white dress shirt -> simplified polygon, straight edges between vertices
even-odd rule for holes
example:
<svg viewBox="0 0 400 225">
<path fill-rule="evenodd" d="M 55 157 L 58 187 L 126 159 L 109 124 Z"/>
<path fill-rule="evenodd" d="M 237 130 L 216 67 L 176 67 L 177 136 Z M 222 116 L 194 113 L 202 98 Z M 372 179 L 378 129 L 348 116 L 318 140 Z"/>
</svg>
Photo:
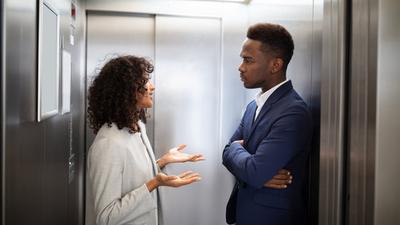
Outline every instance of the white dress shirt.
<svg viewBox="0 0 400 225">
<path fill-rule="evenodd" d="M 289 81 L 287 78 L 286 80 L 276 85 L 265 92 L 263 93 L 262 91 L 257 94 L 255 98 L 256 103 L 257 107 L 256 112 L 254 119 L 254 121 L 255 121 L 257 117 L 263 106 L 267 100 L 273 93 L 276 89 L 278 89 L 280 86 Z"/>
</svg>

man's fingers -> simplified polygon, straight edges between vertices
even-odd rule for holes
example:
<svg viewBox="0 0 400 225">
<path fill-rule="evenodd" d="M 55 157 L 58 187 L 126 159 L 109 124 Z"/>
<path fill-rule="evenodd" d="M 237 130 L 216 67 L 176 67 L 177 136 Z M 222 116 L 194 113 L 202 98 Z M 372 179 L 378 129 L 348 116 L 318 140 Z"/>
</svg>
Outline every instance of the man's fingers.
<svg viewBox="0 0 400 225">
<path fill-rule="evenodd" d="M 290 171 L 283 169 L 282 169 L 278 171 L 278 174 L 286 175 L 290 175 Z"/>
<path fill-rule="evenodd" d="M 277 184 L 269 183 L 268 181 L 268 183 L 263 186 L 265 186 L 270 188 L 279 189 L 286 189 L 287 187 L 287 185 L 283 184 Z"/>
<path fill-rule="evenodd" d="M 276 185 L 289 184 L 293 182 L 290 180 L 281 180 L 273 179 L 269 181 L 265 184 L 271 183 L 269 184 L 278 184 Z"/>
<path fill-rule="evenodd" d="M 291 180 L 294 178 L 292 176 L 288 175 L 276 175 L 272 178 L 274 179 L 287 180 Z"/>
</svg>

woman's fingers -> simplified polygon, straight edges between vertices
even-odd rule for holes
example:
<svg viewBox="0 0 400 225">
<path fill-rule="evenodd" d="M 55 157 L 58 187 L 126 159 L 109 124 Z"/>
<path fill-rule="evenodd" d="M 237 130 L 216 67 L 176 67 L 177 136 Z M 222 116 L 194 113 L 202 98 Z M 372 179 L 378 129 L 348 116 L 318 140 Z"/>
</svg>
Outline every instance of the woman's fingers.
<svg viewBox="0 0 400 225">
<path fill-rule="evenodd" d="M 195 154 L 191 156 L 190 161 L 194 162 L 198 161 L 205 160 L 205 157 L 201 154 Z"/>
<path fill-rule="evenodd" d="M 188 145 L 184 144 L 180 144 L 177 148 L 178 151 L 181 151 Z"/>
<path fill-rule="evenodd" d="M 193 173 L 193 171 L 187 171 L 179 175 L 180 178 L 184 178 L 189 175 Z"/>
</svg>

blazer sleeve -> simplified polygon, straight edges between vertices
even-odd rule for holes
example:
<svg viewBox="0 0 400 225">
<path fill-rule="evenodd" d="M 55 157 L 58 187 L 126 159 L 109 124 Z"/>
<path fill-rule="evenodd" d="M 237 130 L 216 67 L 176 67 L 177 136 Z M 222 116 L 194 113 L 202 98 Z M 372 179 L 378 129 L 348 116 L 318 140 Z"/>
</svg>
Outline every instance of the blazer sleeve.
<svg viewBox="0 0 400 225">
<path fill-rule="evenodd" d="M 225 167 L 232 173 L 233 173 L 232 169 L 230 166 L 230 164 L 225 163 L 226 159 L 226 151 L 230 149 L 230 145 L 233 144 L 231 143 L 237 140 L 242 140 L 243 138 L 243 134 L 244 120 L 244 116 L 243 116 L 241 121 L 238 127 L 230 139 L 229 143 L 226 145 L 223 151 L 222 158 L 222 162 Z"/>
<path fill-rule="evenodd" d="M 124 156 L 126 153 L 126 149 L 110 139 L 103 139 L 98 142 L 91 151 L 88 160 L 88 173 L 91 190 L 94 198 L 94 208 L 96 215 L 96 224 L 101 225 L 107 225 L 112 224 L 114 225 L 125 224 L 130 221 L 134 220 L 140 216 L 156 208 L 156 204 L 149 192 L 145 184 L 133 190 L 125 195 L 122 195 L 121 186 L 122 188 L 122 173 L 124 169 Z"/>
<path fill-rule="evenodd" d="M 224 165 L 238 178 L 242 181 L 256 188 L 262 188 L 264 183 L 272 178 L 279 170 L 283 168 L 298 154 L 306 150 L 311 137 L 312 124 L 310 115 L 308 111 L 305 107 L 293 107 L 278 118 L 272 126 L 271 130 L 257 147 L 255 154 L 250 154 L 243 146 L 238 143 L 233 143 L 224 150 Z"/>
</svg>

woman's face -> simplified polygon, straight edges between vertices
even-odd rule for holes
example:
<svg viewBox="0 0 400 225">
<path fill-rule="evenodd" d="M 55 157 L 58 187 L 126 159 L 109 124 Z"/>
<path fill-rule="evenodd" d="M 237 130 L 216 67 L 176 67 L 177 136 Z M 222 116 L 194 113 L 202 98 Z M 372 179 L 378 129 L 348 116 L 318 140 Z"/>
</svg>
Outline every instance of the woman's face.
<svg viewBox="0 0 400 225">
<path fill-rule="evenodd" d="M 153 105 L 153 98 L 152 98 L 155 88 L 151 81 L 148 81 L 145 86 L 146 90 L 142 95 L 142 93 L 138 93 L 137 98 L 137 106 L 140 108 L 151 108 Z"/>
</svg>

